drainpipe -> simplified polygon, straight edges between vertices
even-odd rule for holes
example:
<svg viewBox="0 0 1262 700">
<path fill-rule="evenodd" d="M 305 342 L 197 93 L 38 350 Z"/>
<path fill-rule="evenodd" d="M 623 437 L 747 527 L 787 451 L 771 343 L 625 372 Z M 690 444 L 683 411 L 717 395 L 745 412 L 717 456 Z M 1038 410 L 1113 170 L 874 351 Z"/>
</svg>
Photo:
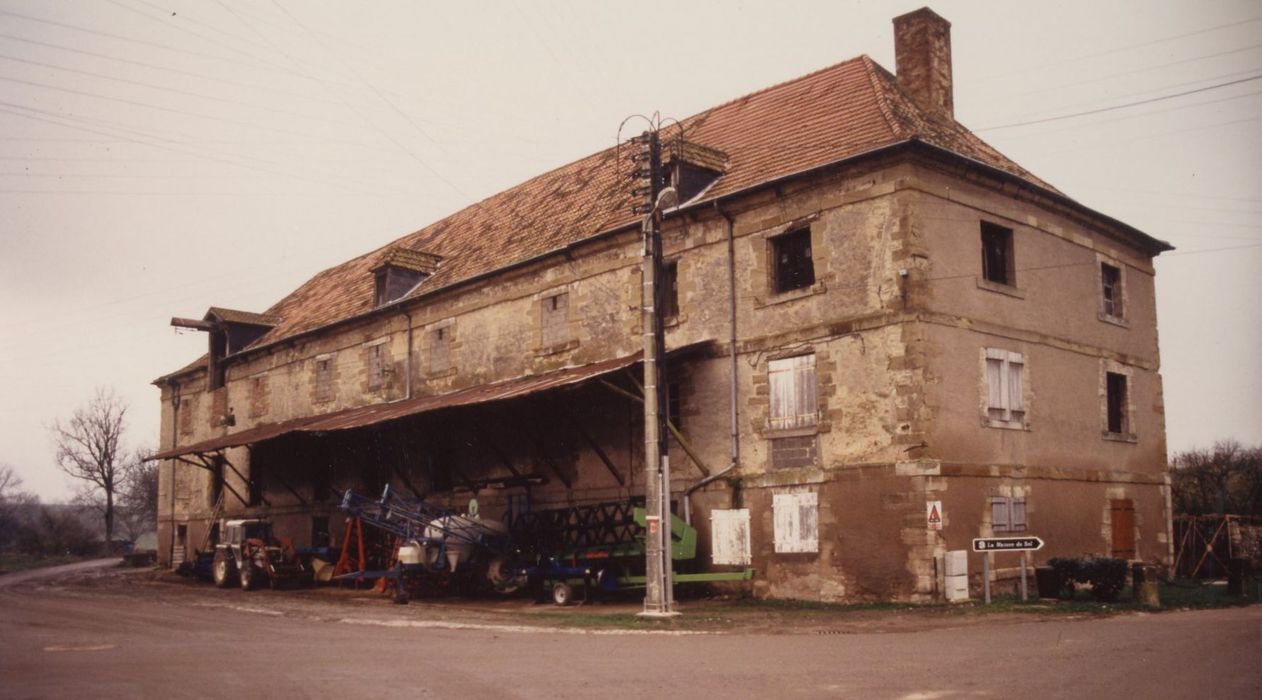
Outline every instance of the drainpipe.
<svg viewBox="0 0 1262 700">
<path fill-rule="evenodd" d="M 691 525 L 691 510 L 690 497 L 692 493 L 735 470 L 740 460 L 740 453 L 737 394 L 737 359 L 736 355 L 737 333 L 737 306 L 736 295 L 734 241 L 734 218 L 722 209 L 717 199 L 714 203 L 714 209 L 726 222 L 727 235 L 729 306 L 729 354 L 730 376 L 729 388 L 731 460 L 729 465 L 722 470 L 697 482 L 686 489 L 683 495 L 685 521 Z"/>
<path fill-rule="evenodd" d="M 175 471 L 177 460 L 173 457 L 170 461 L 171 467 L 168 488 L 170 499 L 168 516 L 170 531 L 170 544 L 168 561 L 172 564 L 173 568 L 176 531 L 174 512 L 175 502 Z M 178 447 L 179 412 L 180 400 L 177 381 L 168 379 L 168 386 L 171 392 L 172 418 L 172 435 L 170 449 Z"/>
<path fill-rule="evenodd" d="M 414 346 L 413 345 L 413 320 L 410 311 L 401 311 L 407 320 L 407 354 L 405 364 L 405 399 L 411 399 L 413 390 L 412 381 L 413 365 L 412 367 Z"/>
</svg>

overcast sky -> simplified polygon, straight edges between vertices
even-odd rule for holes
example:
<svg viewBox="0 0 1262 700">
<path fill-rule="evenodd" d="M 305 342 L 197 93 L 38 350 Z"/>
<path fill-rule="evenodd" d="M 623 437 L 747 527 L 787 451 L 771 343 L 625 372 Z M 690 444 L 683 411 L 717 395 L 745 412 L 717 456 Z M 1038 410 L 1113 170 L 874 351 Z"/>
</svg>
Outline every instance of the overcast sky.
<svg viewBox="0 0 1262 700">
<path fill-rule="evenodd" d="M 151 380 L 196 358 L 206 347 L 202 333 L 176 334 L 170 316 L 200 317 L 211 305 L 261 312 L 316 272 L 378 246 L 525 179 L 613 144 L 618 125 L 628 114 L 653 112 L 680 117 L 864 53 L 894 70 L 891 17 L 924 5 L 924 0 L 894 1 L 598 3 L 568 0 L 473 3 L 192 0 L 0 1 L 0 454 L 44 500 L 63 499 L 71 490 L 55 466 L 46 425 L 87 401 L 96 386 L 113 387 L 130 405 L 129 444 L 157 446 L 159 399 Z M 993 2 L 937 0 L 931 6 L 952 23 L 956 117 L 1000 150 L 1077 200 L 1178 247 L 1157 259 L 1160 344 L 1170 450 L 1177 451 L 1229 437 L 1257 445 L 1262 418 L 1262 4 L 1257 0 Z"/>
</svg>

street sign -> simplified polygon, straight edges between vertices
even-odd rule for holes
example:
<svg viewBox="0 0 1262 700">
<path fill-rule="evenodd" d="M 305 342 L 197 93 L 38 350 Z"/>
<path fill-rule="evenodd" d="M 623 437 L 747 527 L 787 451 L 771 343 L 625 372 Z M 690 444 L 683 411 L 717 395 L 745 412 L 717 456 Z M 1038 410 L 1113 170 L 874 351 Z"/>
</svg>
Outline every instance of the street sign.
<svg viewBox="0 0 1262 700">
<path fill-rule="evenodd" d="M 978 552 L 1001 551 L 1033 551 L 1041 549 L 1044 543 L 1040 538 L 1032 536 L 1025 537 L 1011 537 L 977 538 L 973 539 L 972 544 L 973 551 Z"/>
</svg>

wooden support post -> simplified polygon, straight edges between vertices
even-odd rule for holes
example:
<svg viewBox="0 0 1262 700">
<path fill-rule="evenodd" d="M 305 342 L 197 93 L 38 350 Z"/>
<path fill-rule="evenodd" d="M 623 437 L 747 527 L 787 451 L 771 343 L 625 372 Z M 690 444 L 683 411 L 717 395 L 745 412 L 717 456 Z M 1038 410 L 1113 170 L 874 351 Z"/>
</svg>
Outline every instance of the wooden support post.
<svg viewBox="0 0 1262 700">
<path fill-rule="evenodd" d="M 991 603 L 991 552 L 983 552 L 983 568 L 984 590 L 984 601 L 987 605 Z"/>
<path fill-rule="evenodd" d="M 695 451 L 676 426 L 670 421 L 666 419 L 665 423 L 668 430 L 693 463 L 697 466 L 698 470 L 706 477 L 710 476 L 711 470 Z M 599 381 L 607 388 L 631 400 L 643 403 L 643 398 L 603 379 Z M 639 384 L 632 379 L 638 388 Z"/>
</svg>

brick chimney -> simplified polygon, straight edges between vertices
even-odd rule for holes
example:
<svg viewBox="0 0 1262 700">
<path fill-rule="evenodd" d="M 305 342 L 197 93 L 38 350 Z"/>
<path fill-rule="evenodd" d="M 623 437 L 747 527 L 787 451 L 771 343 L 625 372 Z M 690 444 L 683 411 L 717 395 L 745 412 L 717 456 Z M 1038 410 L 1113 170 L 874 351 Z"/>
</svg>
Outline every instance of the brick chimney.
<svg viewBox="0 0 1262 700">
<path fill-rule="evenodd" d="M 900 86 L 911 95 L 924 110 L 953 119 L 953 94 L 950 37 L 950 23 L 928 8 L 928 6 L 892 19 L 894 25 L 897 79 Z"/>
</svg>

